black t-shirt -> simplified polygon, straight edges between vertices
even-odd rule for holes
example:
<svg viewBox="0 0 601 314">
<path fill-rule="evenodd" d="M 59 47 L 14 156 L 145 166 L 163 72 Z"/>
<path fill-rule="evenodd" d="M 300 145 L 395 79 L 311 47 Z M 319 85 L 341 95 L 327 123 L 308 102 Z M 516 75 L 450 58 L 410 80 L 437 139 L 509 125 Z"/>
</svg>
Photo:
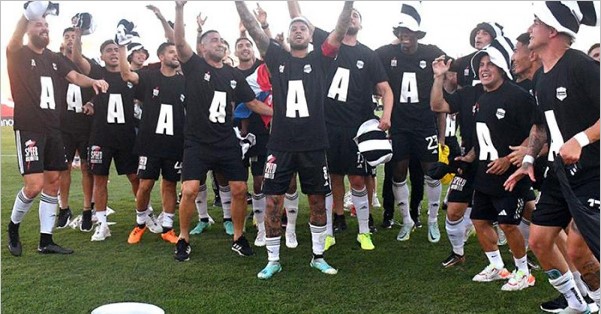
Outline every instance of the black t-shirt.
<svg viewBox="0 0 601 314">
<path fill-rule="evenodd" d="M 549 134 L 548 139 L 549 149 L 548 160 L 552 161 L 564 142 L 593 125 L 599 120 L 600 91 L 599 64 L 582 52 L 569 48 L 549 72 L 544 73 L 542 67 L 535 77 L 535 94 L 538 106 L 537 115 L 534 122 L 539 123 L 546 121 Z M 600 153 L 599 140 L 584 147 L 579 161 L 580 171 L 574 176 L 569 176 L 571 185 L 577 185 L 592 179 L 599 180 L 599 159 Z"/>
<path fill-rule="evenodd" d="M 244 77 L 247 77 L 254 73 L 257 68 L 262 64 L 264 63 L 262 60 L 258 59 L 256 59 L 252 66 L 248 69 L 244 70 L 237 68 L 239 67 L 234 68 L 241 72 Z"/>
<path fill-rule="evenodd" d="M 273 118 L 271 124 L 272 129 L 268 145 L 269 150 L 296 152 L 326 149 L 328 145 L 324 112 L 324 103 L 326 95 L 326 72 L 333 59 L 323 55 L 321 47 L 326 38 L 317 28 L 313 35 L 313 42 L 314 50 L 302 59 L 294 57 L 272 40 L 268 48 L 265 58 L 266 63 L 271 75 L 274 109 Z"/>
<path fill-rule="evenodd" d="M 475 126 L 475 106 L 479 98 L 484 92 L 483 86 L 480 83 L 475 86 L 467 86 L 461 89 L 459 89 L 453 94 L 444 93 L 444 97 L 450 107 L 451 113 L 458 113 L 459 125 L 461 132 L 461 145 L 467 153 L 473 147 L 474 143 L 473 139 Z"/>
<path fill-rule="evenodd" d="M 14 103 L 14 130 L 30 131 L 41 133 L 60 130 L 60 107 L 61 102 L 60 95 L 62 94 L 60 80 L 64 78 L 73 68 L 55 53 L 45 48 L 41 54 L 33 52 L 28 46 L 24 46 L 14 52 L 7 51 L 7 67 L 11 88 L 11 92 Z"/>
<path fill-rule="evenodd" d="M 352 128 L 357 128 L 365 121 L 373 118 L 373 88 L 377 83 L 389 81 L 387 75 L 377 54 L 366 46 L 358 42 L 355 46 L 350 46 L 342 44 L 339 52 L 333 64 L 330 68 L 327 78 L 328 88 L 325 104 L 326 124 Z"/>
<path fill-rule="evenodd" d="M 401 50 L 400 45 L 388 45 L 380 47 L 376 50 L 387 73 L 394 97 L 394 104 L 392 114 L 392 122 L 391 133 L 393 134 L 408 130 L 437 129 L 435 115 L 430 108 L 430 94 L 433 83 L 433 79 L 432 62 L 438 57 L 446 54 L 435 45 L 428 45 L 418 44 L 417 51 L 411 55 L 404 54 Z"/>
<path fill-rule="evenodd" d="M 475 86 L 480 81 L 476 77 L 476 75 L 473 70 L 471 64 L 471 60 L 477 52 L 476 50 L 468 55 L 459 58 L 453 61 L 451 67 L 450 71 L 457 72 L 457 85 L 464 87 L 471 86 Z"/>
<path fill-rule="evenodd" d="M 186 79 L 185 97 L 186 113 L 186 120 L 184 134 L 186 140 L 213 146 L 219 148 L 236 147 L 238 143 L 233 128 L 233 111 L 236 103 L 252 101 L 256 96 L 241 73 L 230 66 L 224 64 L 222 68 L 215 68 L 211 66 L 203 59 L 194 53 L 186 63 L 182 63 L 182 69 Z"/>
<path fill-rule="evenodd" d="M 487 174 L 488 164 L 497 159 L 508 155 L 512 152 L 509 146 L 519 146 L 529 135 L 532 119 L 536 106 L 534 97 L 511 81 L 505 80 L 503 84 L 495 91 L 484 93 L 479 99 L 476 106 L 476 139 L 475 143 L 476 157 L 478 161 L 478 168 L 475 180 L 475 189 L 488 194 L 500 196 L 508 194 L 503 187 L 504 182 L 517 168 L 513 165 L 502 175 Z M 516 191 L 523 191 L 531 185 L 529 179 L 525 177 L 518 184 Z"/>
<path fill-rule="evenodd" d="M 165 158 L 175 160 L 181 160 L 183 152 L 183 135 L 185 115 L 184 104 L 185 81 L 184 76 L 179 74 L 169 77 L 163 75 L 159 68 L 137 71 L 139 78 L 139 83 L 136 87 L 136 93 L 141 92 L 143 96 L 142 100 L 143 111 L 138 134 L 137 134 L 134 152 L 141 156 Z"/>
<path fill-rule="evenodd" d="M 68 82 L 65 78 L 60 79 L 61 89 L 61 94 L 59 98 L 60 116 L 60 124 L 62 132 L 74 134 L 89 134 L 92 123 L 92 116 L 83 114 L 83 106 L 96 95 L 93 88 L 83 88 L 77 85 Z M 63 59 L 75 70 L 80 73 L 81 73 L 75 64 L 68 58 L 59 52 L 58 52 L 58 57 Z"/>
<path fill-rule="evenodd" d="M 92 101 L 94 104 L 94 112 L 90 140 L 90 145 L 94 145 L 112 147 L 121 150 L 125 150 L 132 151 L 135 142 L 134 105 L 134 93 L 133 84 L 122 80 L 120 72 L 109 72 L 103 67 L 96 64 L 92 64 L 91 71 L 89 76 L 98 79 L 104 79 L 109 85 L 108 93 L 101 93 L 95 96 Z"/>
<path fill-rule="evenodd" d="M 532 81 L 529 79 L 525 79 L 519 82 L 515 82 L 517 85 L 521 87 L 532 95 L 534 95 L 534 91 L 533 90 L 534 86 Z"/>
</svg>

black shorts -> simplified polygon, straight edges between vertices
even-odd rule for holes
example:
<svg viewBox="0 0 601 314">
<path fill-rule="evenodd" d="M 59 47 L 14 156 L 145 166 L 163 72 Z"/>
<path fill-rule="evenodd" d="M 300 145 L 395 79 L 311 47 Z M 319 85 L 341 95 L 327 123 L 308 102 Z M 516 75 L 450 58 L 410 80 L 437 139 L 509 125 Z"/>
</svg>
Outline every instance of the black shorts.
<svg viewBox="0 0 601 314">
<path fill-rule="evenodd" d="M 447 198 L 447 203 L 466 203 L 471 204 L 473 199 L 474 189 L 475 171 L 469 171 L 461 175 L 456 174 L 453 179 L 449 186 L 449 190 Z"/>
<path fill-rule="evenodd" d="M 181 168 L 182 162 L 180 161 L 169 159 L 153 157 L 139 156 L 139 160 L 137 174 L 140 179 L 147 179 L 158 180 L 160 174 L 164 178 L 162 179 L 172 182 L 176 182 L 180 180 L 181 172 Z"/>
<path fill-rule="evenodd" d="M 448 158 L 450 162 L 451 161 L 456 157 L 461 156 L 462 152 L 462 149 L 458 142 L 458 140 L 456 136 L 445 137 L 445 143 L 449 148 L 449 154 Z"/>
<path fill-rule="evenodd" d="M 298 173 L 302 191 L 305 194 L 310 195 L 321 194 L 325 195 L 331 191 L 331 187 L 328 172 L 326 153 L 324 150 L 301 152 L 279 152 L 271 150 L 268 153 L 267 161 L 265 165 L 264 178 L 262 189 L 263 193 L 267 195 L 283 195 L 289 188 L 290 182 L 294 173 Z"/>
<path fill-rule="evenodd" d="M 436 129 L 428 129 L 426 130 L 404 130 L 399 133 L 392 134 L 393 157 L 391 161 L 399 161 L 406 160 L 413 156 L 417 157 L 422 162 L 434 162 L 438 161 L 438 142 Z"/>
<path fill-rule="evenodd" d="M 78 133 L 62 132 L 62 138 L 64 143 L 65 151 L 66 158 L 68 163 L 72 162 L 74 158 L 76 152 L 78 152 L 81 160 L 87 161 L 87 150 L 88 146 L 89 134 L 83 133 Z"/>
<path fill-rule="evenodd" d="M 527 191 L 513 193 L 502 196 L 494 196 L 483 193 L 476 190 L 474 193 L 473 202 L 473 206 L 470 218 L 478 220 L 498 221 L 499 224 L 516 225 L 520 224 L 523 212 L 525 201 L 524 197 Z"/>
<path fill-rule="evenodd" d="M 327 150 L 327 159 L 329 162 L 328 167 L 331 174 L 342 175 L 348 175 L 367 176 L 371 174 L 371 168 L 360 153 L 359 153 L 357 144 L 353 140 L 357 132 L 357 128 L 348 128 L 329 125 L 327 126 L 328 134 L 328 139 L 330 144 Z"/>
<path fill-rule="evenodd" d="M 248 167 L 250 167 L 252 176 L 263 176 L 265 164 L 266 162 L 266 155 L 262 155 L 258 156 L 252 156 L 247 158 L 248 162 L 247 168 Z"/>
<path fill-rule="evenodd" d="M 212 145 L 208 145 L 192 142 L 186 142 L 184 146 L 184 151 L 183 155 L 181 177 L 182 181 L 197 180 L 204 181 L 209 170 L 222 174 L 227 182 L 232 181 L 241 181 L 246 182 L 248 178 L 248 174 L 246 169 L 243 164 L 241 148 L 237 145 L 230 148 L 216 148 Z"/>
<path fill-rule="evenodd" d="M 138 166 L 138 157 L 129 150 L 124 150 L 106 146 L 102 147 L 90 143 L 88 150 L 88 163 L 90 172 L 94 175 L 105 176 L 109 175 L 111 163 L 114 158 L 115 162 L 115 165 L 118 175 L 124 175 L 135 174 Z"/>
<path fill-rule="evenodd" d="M 61 135 L 59 131 L 44 133 L 31 132 L 29 131 L 15 130 L 15 139 L 17 150 L 18 164 L 21 175 L 40 173 L 47 171 L 62 171 L 67 170 L 67 163 L 65 157 L 64 146 Z"/>
<path fill-rule="evenodd" d="M 570 211 L 563 195 L 558 180 L 553 176 L 549 176 L 542 184 L 540 193 L 534 210 L 532 216 L 532 223 L 542 226 L 560 227 L 563 228 L 567 227 L 572 218 Z M 589 205 L 591 200 L 596 208 L 599 209 L 600 189 L 600 184 L 599 180 L 593 180 L 577 187 L 572 187 L 574 193 L 583 205 Z"/>
</svg>

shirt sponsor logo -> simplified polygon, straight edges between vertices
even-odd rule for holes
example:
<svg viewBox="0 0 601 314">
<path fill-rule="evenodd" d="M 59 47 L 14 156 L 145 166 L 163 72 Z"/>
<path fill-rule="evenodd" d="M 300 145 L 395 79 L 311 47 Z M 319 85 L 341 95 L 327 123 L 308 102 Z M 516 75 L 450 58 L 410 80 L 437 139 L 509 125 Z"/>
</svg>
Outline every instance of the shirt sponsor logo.
<svg viewBox="0 0 601 314">
<path fill-rule="evenodd" d="M 206 81 L 210 81 L 211 76 L 209 72 L 208 72 L 204 74 L 204 80 Z"/>
<path fill-rule="evenodd" d="M 306 73 L 310 73 L 312 72 L 312 68 L 310 64 L 306 64 L 303 69 L 304 72 Z"/>
<path fill-rule="evenodd" d="M 152 95 L 153 93 L 153 97 L 155 97 L 159 96 L 159 91 L 158 87 L 155 87 L 153 90 Z"/>
<path fill-rule="evenodd" d="M 132 89 L 134 85 L 130 82 L 127 82 L 127 87 L 130 89 Z"/>
<path fill-rule="evenodd" d="M 52 63 L 52 66 L 55 71 L 57 71 L 57 67 L 56 63 Z"/>
<path fill-rule="evenodd" d="M 34 59 L 31 59 L 31 67 L 36 67 L 36 63 Z"/>
<path fill-rule="evenodd" d="M 425 60 L 421 60 L 419 64 L 419 65 L 421 69 L 425 69 L 427 65 L 426 61 Z"/>
<path fill-rule="evenodd" d="M 392 67 L 396 67 L 397 65 L 397 61 L 396 59 L 392 59 L 390 65 Z"/>
<path fill-rule="evenodd" d="M 504 109 L 498 108 L 496 114 L 497 119 L 499 119 L 499 120 L 504 118 L 505 117 L 505 113 L 506 113 Z"/>
<path fill-rule="evenodd" d="M 231 80 L 230 83 L 231 88 L 234 89 L 236 88 L 237 84 L 238 83 L 234 80 Z"/>
<path fill-rule="evenodd" d="M 563 101 L 567 96 L 567 89 L 564 87 L 558 87 L 556 90 L 556 98 L 561 101 Z"/>
<path fill-rule="evenodd" d="M 279 72 L 282 73 L 284 72 L 285 66 L 284 65 L 280 65 L 279 68 Z"/>
<path fill-rule="evenodd" d="M 180 94 L 180 101 L 183 102 L 184 102 L 185 98 L 185 95 L 184 94 Z"/>
<path fill-rule="evenodd" d="M 358 69 L 362 69 L 364 66 L 364 61 L 360 60 L 358 60 L 356 64 L 356 65 Z"/>
</svg>

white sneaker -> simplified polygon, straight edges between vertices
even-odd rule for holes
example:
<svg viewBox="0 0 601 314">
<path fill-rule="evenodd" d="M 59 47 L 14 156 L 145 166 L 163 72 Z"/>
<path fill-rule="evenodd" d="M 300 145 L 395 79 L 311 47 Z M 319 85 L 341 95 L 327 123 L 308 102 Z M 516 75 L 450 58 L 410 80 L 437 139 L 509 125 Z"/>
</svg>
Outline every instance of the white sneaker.
<svg viewBox="0 0 601 314">
<path fill-rule="evenodd" d="M 215 222 L 213 218 L 209 215 L 208 214 L 209 224 L 214 224 Z"/>
<path fill-rule="evenodd" d="M 110 215 L 115 213 L 116 211 L 111 208 L 108 205 L 106 208 L 106 216 L 108 217 Z"/>
<path fill-rule="evenodd" d="M 164 213 L 162 210 L 161 212 L 156 219 L 157 223 L 162 226 L 162 224 L 164 217 Z"/>
<path fill-rule="evenodd" d="M 286 246 L 289 248 L 296 248 L 298 245 L 297 236 L 296 238 L 296 233 L 292 232 L 286 232 L 285 234 L 286 242 Z"/>
<path fill-rule="evenodd" d="M 266 232 L 264 231 L 258 231 L 257 234 L 256 238 L 254 242 L 254 245 L 258 247 L 262 247 L 266 245 Z"/>
<path fill-rule="evenodd" d="M 472 278 L 473 281 L 478 282 L 490 282 L 496 280 L 502 280 L 507 279 L 511 277 L 511 275 L 506 268 L 499 269 L 490 263 L 486 268 Z"/>
<path fill-rule="evenodd" d="M 428 225 L 428 239 L 431 243 L 435 243 L 439 242 L 441 236 L 440 233 L 439 227 L 437 222 L 429 222 Z"/>
<path fill-rule="evenodd" d="M 102 224 L 102 223 L 97 225 L 94 233 L 91 238 L 91 241 L 104 241 L 106 238 L 111 236 L 110 230 L 108 226 L 108 224 Z"/>
<path fill-rule="evenodd" d="M 520 270 L 515 271 L 511 275 L 511 277 L 508 282 L 503 285 L 501 291 L 518 291 L 534 285 L 534 280 L 531 284 L 529 281 L 529 275 Z"/>
<path fill-rule="evenodd" d="M 415 224 L 412 220 L 410 223 L 403 223 L 403 224 L 399 233 L 397 236 L 397 240 L 400 241 L 406 241 L 410 239 L 410 236 L 412 231 Z"/>
<path fill-rule="evenodd" d="M 376 208 L 380 208 L 381 206 L 381 204 L 377 196 L 377 193 L 375 192 L 373 193 L 372 202 L 372 207 Z"/>
<path fill-rule="evenodd" d="M 146 217 L 146 219 L 145 224 L 152 233 L 158 234 L 162 233 L 163 229 L 161 225 L 152 214 L 151 214 Z"/>
<path fill-rule="evenodd" d="M 82 220 L 82 216 L 81 214 L 77 216 L 69 223 L 69 227 L 71 227 L 73 229 L 79 229 L 81 225 Z"/>
</svg>

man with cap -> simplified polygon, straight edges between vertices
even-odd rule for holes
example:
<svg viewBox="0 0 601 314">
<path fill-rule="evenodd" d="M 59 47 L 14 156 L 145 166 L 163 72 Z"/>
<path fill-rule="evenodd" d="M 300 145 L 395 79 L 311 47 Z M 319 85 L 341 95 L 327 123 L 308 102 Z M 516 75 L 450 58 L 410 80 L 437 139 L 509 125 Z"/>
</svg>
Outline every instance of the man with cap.
<svg viewBox="0 0 601 314">
<path fill-rule="evenodd" d="M 529 48 L 539 55 L 543 66 L 535 79 L 534 89 L 539 109 L 531 131 L 527 154 L 522 161 L 522 166 L 504 183 L 507 189 L 512 191 L 516 182 L 527 175 L 534 181 L 533 164 L 545 142 L 549 145 L 548 161 L 552 162 L 559 158 L 568 166 L 567 188 L 561 187 L 557 170 L 565 170 L 550 166 L 542 186 L 537 208 L 533 213 L 530 237 L 530 247 L 537 256 L 552 285 L 566 297 L 570 313 L 589 313 L 590 309 L 576 288 L 575 275 L 569 270 L 568 265 L 555 244 L 555 240 L 563 228 L 568 227 L 568 256 L 579 271 L 591 298 L 598 304 L 600 299 L 598 250 L 594 254 L 587 247 L 599 240 L 599 128 L 599 102 L 599 65 L 584 53 L 570 48 L 582 23 L 593 26 L 598 24 L 596 11 L 592 2 L 564 2 L 534 2 L 534 22 L 529 29 L 530 39 Z M 597 218 L 580 219 L 587 211 L 594 213 Z M 564 196 L 569 192 L 577 199 L 567 203 Z M 593 242 L 584 242 L 587 238 Z"/>
<path fill-rule="evenodd" d="M 337 22 L 335 30 L 325 36 L 324 33 L 310 30 L 310 23 L 303 17 L 294 18 L 289 25 L 290 53 L 267 37 L 244 2 L 236 0 L 236 7 L 244 26 L 254 40 L 272 76 L 274 109 L 271 133 L 268 145 L 268 154 L 264 176 L 263 193 L 267 195 L 266 218 L 266 246 L 268 253 L 268 265 L 256 275 L 261 279 L 268 279 L 282 270 L 279 259 L 281 232 L 280 220 L 284 194 L 288 189 L 292 175 L 298 171 L 302 190 L 309 196 L 310 216 L 310 224 L 313 257 L 310 266 L 326 274 L 333 275 L 338 272 L 324 260 L 326 221 L 325 196 L 330 192 L 326 151 L 328 144 L 324 112 L 324 102 L 326 95 L 326 72 L 336 55 L 350 23 L 353 1 L 346 1 Z M 309 53 L 308 45 L 311 41 L 316 49 Z"/>
<path fill-rule="evenodd" d="M 530 277 L 525 248 L 524 238 L 517 226 L 520 222 L 527 194 L 531 192 L 530 183 L 525 177 L 517 183 L 515 191 L 507 192 L 502 185 L 516 167 L 512 165 L 508 157 L 510 151 L 509 146 L 519 145 L 527 139 L 535 106 L 534 97 L 512 82 L 509 67 L 509 58 L 514 46 L 504 37 L 498 37 L 491 44 L 476 54 L 472 60 L 472 65 L 482 83 L 485 92 L 478 100 L 475 107 L 476 139 L 473 149 L 465 156 L 459 159 L 469 162 L 474 161 L 478 163 L 474 184 L 475 188 L 471 218 L 476 229 L 479 242 L 489 261 L 489 265 L 471 280 L 478 282 L 486 282 L 497 280 L 510 279 L 502 288 L 503 292 L 521 290 L 534 285 L 534 277 Z M 498 221 L 500 227 L 506 235 L 517 269 L 511 274 L 506 270 L 497 245 L 497 236 L 492 225 L 493 221 Z"/>
<path fill-rule="evenodd" d="M 373 51 L 358 41 L 357 34 L 363 28 L 361 14 L 353 8 L 350 25 L 345 35 L 337 57 L 328 74 L 328 92 L 325 102 L 325 115 L 330 145 L 328 149 L 328 160 L 332 161 L 328 166 L 332 183 L 333 209 L 335 215 L 334 222 L 338 219 L 344 220 L 343 201 L 345 188 L 344 183 L 344 176 L 348 175 L 350 185 L 352 202 L 356 208 L 359 230 L 357 240 L 363 250 L 374 250 L 369 226 L 370 204 L 367 179 L 374 170 L 359 152 L 357 145 L 353 139 L 362 123 L 374 117 L 372 99 L 373 90 L 382 97 L 384 104 L 384 113 L 380 121 L 379 127 L 385 132 L 390 126 L 390 118 L 392 107 L 392 91 L 388 83 L 388 78 L 378 57 Z M 326 245 L 334 243 L 332 225 L 328 223 L 328 236 L 332 239 L 326 239 Z M 291 18 L 300 17 L 297 1 L 293 1 L 297 6 L 297 10 L 291 10 Z M 331 213 L 328 213 L 328 221 L 331 221 Z M 316 27 L 315 32 L 324 32 Z M 373 196 L 373 185 L 371 191 Z"/>
<path fill-rule="evenodd" d="M 498 36 L 503 36 L 503 27 L 497 23 L 493 22 L 482 22 L 477 24 L 475 28 L 470 33 L 469 41 L 471 46 L 477 50 L 454 61 L 451 67 L 450 71 L 457 73 L 457 85 L 462 87 L 475 85 L 478 81 L 474 82 L 475 74 L 471 66 L 471 60 L 477 52 L 490 44 Z"/>
<path fill-rule="evenodd" d="M 425 173 L 430 166 L 438 160 L 438 142 L 444 143 L 444 134 L 437 131 L 437 125 L 445 124 L 445 114 L 435 114 L 430 109 L 430 93 L 433 81 L 432 63 L 438 56 L 446 54 L 436 46 L 420 44 L 418 40 L 423 38 L 427 34 L 420 29 L 421 19 L 419 7 L 407 4 L 403 4 L 401 8 L 401 20 L 393 29 L 393 34 L 399 38 L 400 44 L 382 46 L 376 50 L 386 70 L 389 80 L 389 84 L 393 91 L 394 106 L 392 111 L 391 134 L 394 155 L 392 160 L 393 178 L 393 191 L 395 202 L 399 204 L 401 213 L 403 217 L 403 226 L 397 237 L 399 241 L 409 240 L 411 232 L 415 223 L 409 214 L 409 188 L 407 184 L 407 171 L 411 153 L 415 153 L 421 162 L 421 166 Z M 441 182 L 426 175 L 425 179 L 428 204 L 428 240 L 434 243 L 440 241 L 440 233 L 437 221 L 437 217 L 442 189 Z"/>
</svg>

